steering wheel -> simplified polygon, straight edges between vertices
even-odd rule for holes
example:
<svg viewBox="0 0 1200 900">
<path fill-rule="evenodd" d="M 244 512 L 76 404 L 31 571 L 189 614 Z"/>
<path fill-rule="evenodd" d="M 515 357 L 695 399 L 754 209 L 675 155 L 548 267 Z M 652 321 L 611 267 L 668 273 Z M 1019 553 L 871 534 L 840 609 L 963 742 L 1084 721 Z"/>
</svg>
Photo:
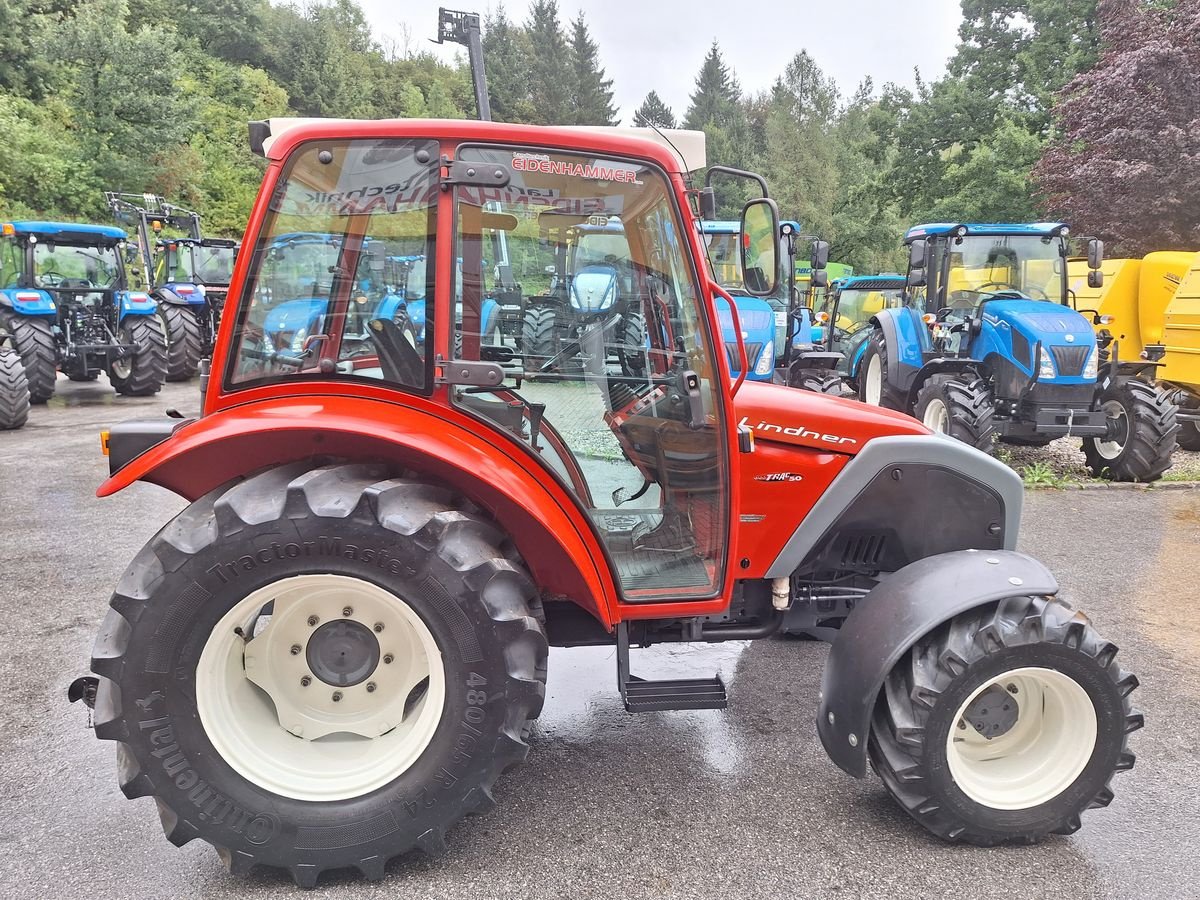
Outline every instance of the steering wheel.
<svg viewBox="0 0 1200 900">
<path fill-rule="evenodd" d="M 63 275 L 55 271 L 47 271 L 37 276 L 36 280 L 40 283 L 47 287 L 59 287 L 67 279 Z M 52 278 L 53 281 L 47 280 Z"/>
</svg>

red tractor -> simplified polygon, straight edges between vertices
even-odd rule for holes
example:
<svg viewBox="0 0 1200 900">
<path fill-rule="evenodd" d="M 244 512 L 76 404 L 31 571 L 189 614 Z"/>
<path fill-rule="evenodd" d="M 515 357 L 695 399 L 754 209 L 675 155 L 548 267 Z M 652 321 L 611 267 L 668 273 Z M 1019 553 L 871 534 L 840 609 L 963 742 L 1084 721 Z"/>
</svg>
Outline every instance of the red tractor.
<svg viewBox="0 0 1200 900">
<path fill-rule="evenodd" d="M 702 165 L 702 135 L 439 121 L 274 121 L 251 126 L 251 143 L 270 163 L 243 243 L 208 377 L 202 417 L 123 422 L 106 436 L 112 474 L 98 492 L 106 497 L 140 480 L 161 485 L 191 502 L 140 551 L 117 586 L 86 676 L 71 691 L 94 706 L 96 736 L 117 742 L 120 785 L 127 798 L 154 797 L 170 842 L 209 841 L 232 872 L 277 866 L 308 887 L 326 870 L 350 866 L 378 879 L 390 858 L 415 848 L 437 854 L 459 818 L 490 806 L 493 782 L 527 754 L 527 735 L 543 704 L 549 646 L 616 645 L 617 686 L 629 711 L 724 708 L 727 693 L 719 677 L 653 682 L 630 672 L 630 646 L 770 638 L 795 618 L 833 635 L 816 719 L 820 739 L 837 767 L 863 778 L 869 759 L 889 792 L 924 827 L 946 839 L 991 846 L 1075 831 L 1083 811 L 1110 802 L 1110 776 L 1134 763 L 1126 739 L 1143 721 L 1128 700 L 1137 681 L 1114 662 L 1117 649 L 1059 597 L 1055 578 L 1039 562 L 1015 552 L 1023 486 L 1006 466 L 899 413 L 767 384 L 731 379 L 698 220 L 715 204 L 686 174 Z M 524 291 L 535 295 L 549 255 L 537 218 L 548 209 L 600 226 L 619 216 L 630 248 L 626 286 L 647 322 L 644 371 L 615 366 L 612 329 L 582 330 L 578 366 L 528 379 L 517 347 L 480 344 L 482 304 L 498 276 L 486 250 L 502 230 Z M 338 261 L 303 291 L 322 300 L 320 327 L 284 346 L 263 334 L 272 307 L 297 299 L 273 293 L 262 276 L 276 236 L 300 231 L 336 235 Z M 424 254 L 428 324 L 416 344 L 387 319 L 370 320 L 371 341 L 347 340 L 364 284 L 378 278 L 367 245 Z M 749 201 L 742 214 L 742 262 L 747 284 L 763 295 L 775 289 L 778 211 L 766 197 Z"/>
</svg>

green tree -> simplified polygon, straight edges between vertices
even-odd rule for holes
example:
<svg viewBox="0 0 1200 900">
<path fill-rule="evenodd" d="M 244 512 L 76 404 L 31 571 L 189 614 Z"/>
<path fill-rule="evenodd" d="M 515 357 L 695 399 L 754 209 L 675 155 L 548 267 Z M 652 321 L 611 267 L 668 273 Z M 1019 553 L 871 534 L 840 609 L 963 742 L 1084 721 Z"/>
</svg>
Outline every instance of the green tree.
<svg viewBox="0 0 1200 900">
<path fill-rule="evenodd" d="M 570 58 L 572 69 L 573 116 L 568 120 L 575 124 L 588 125 L 616 125 L 618 121 L 613 103 L 612 80 L 604 78 L 605 72 L 599 61 L 598 47 L 591 38 L 582 11 L 571 24 Z"/>
<path fill-rule="evenodd" d="M 731 130 L 742 117 L 739 109 L 740 87 L 736 78 L 724 62 L 718 43 L 714 41 L 705 57 L 695 82 L 696 88 L 690 98 L 690 106 L 684 118 L 685 127 L 691 129 L 702 129 L 709 125 Z"/>
<path fill-rule="evenodd" d="M 671 110 L 653 89 L 651 90 L 633 115 L 633 125 L 640 127 L 657 127 L 667 129 L 672 129 L 676 127 L 676 119 Z"/>
<path fill-rule="evenodd" d="M 534 0 L 530 8 L 530 17 L 526 28 L 532 52 L 529 65 L 531 121 L 536 124 L 563 124 L 573 120 L 571 107 L 572 79 L 571 54 L 559 20 L 557 0 Z"/>
<path fill-rule="evenodd" d="M 503 4 L 499 4 L 494 12 L 484 18 L 483 45 L 489 95 L 494 120 L 508 122 L 528 122 L 533 120 L 534 114 L 530 92 L 530 64 L 533 54 L 527 33 L 508 19 Z"/>
</svg>

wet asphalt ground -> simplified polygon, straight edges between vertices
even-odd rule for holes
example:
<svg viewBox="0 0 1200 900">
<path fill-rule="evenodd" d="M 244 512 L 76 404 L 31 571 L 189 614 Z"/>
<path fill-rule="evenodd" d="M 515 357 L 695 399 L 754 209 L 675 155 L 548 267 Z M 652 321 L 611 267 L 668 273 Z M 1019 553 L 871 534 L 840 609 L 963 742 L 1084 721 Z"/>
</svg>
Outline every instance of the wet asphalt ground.
<svg viewBox="0 0 1200 900">
<path fill-rule="evenodd" d="M 499 781 L 495 811 L 466 821 L 450 834 L 450 853 L 435 861 L 417 854 L 393 862 L 383 883 L 366 883 L 355 875 L 327 875 L 309 896 L 493 898 L 779 897 L 1186 898 L 1200 895 L 1200 491 L 1037 491 L 1027 500 L 1022 549 L 1042 558 L 1057 574 L 1068 596 L 1087 610 L 1143 684 L 1134 696 L 1148 723 L 1133 739 L 1138 765 L 1117 777 L 1112 806 L 1085 814 L 1082 831 L 1030 848 L 985 850 L 941 844 L 901 813 L 874 778 L 856 782 L 825 758 L 812 723 L 825 647 L 791 640 L 635 651 L 634 671 L 644 675 L 722 673 L 731 687 L 727 711 L 625 714 L 616 695 L 614 654 L 608 649 L 552 650 L 547 700 L 527 763 Z M 0 898 L 298 896 L 287 876 L 272 871 L 237 880 L 225 873 L 212 850 L 198 841 L 178 850 L 163 840 L 152 800 L 126 801 L 117 788 L 113 748 L 92 738 L 84 709 L 66 704 L 66 686 L 86 669 L 92 640 L 112 588 L 133 554 L 183 503 L 160 488 L 140 485 L 103 502 L 92 495 L 106 472 L 96 433 L 108 423 L 174 406 L 188 413 L 197 407 L 194 385 L 171 386 L 154 400 L 117 400 L 103 379 L 95 384 L 59 383 L 60 394 L 21 431 L 0 436 Z"/>
</svg>

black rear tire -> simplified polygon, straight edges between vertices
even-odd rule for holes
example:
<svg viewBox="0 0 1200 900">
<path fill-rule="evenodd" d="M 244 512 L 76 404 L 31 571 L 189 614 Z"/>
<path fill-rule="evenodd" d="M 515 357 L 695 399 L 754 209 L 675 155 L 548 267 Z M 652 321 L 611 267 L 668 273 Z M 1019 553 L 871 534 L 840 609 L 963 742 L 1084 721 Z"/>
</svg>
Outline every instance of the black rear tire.
<svg viewBox="0 0 1200 900">
<path fill-rule="evenodd" d="M 876 328 L 872 333 L 859 365 L 857 376 L 858 394 L 859 400 L 870 405 L 906 412 L 904 400 L 889 380 L 887 346 L 886 339 L 881 329 Z M 870 374 L 874 365 L 878 367 L 880 379 L 880 389 L 878 397 L 872 396 L 871 378 Z"/>
<path fill-rule="evenodd" d="M 634 312 L 623 316 L 618 326 L 620 346 L 618 350 L 618 357 L 623 376 L 632 377 L 639 377 L 645 374 L 647 365 L 647 358 L 645 345 L 647 333 L 645 316 L 640 312 Z"/>
<path fill-rule="evenodd" d="M 1200 422 L 1180 420 L 1177 438 L 1178 447 L 1191 452 L 1200 451 Z M 1200 397 L 1180 391 L 1176 393 L 1176 402 L 1180 409 L 1185 409 L 1194 414 L 1200 412 Z"/>
<path fill-rule="evenodd" d="M 1129 695 L 1139 682 L 1115 663 L 1116 647 L 1098 636 L 1087 618 L 1059 601 L 1042 597 L 1014 597 L 959 615 L 920 640 L 888 675 L 876 706 L 868 748 L 872 765 L 893 797 L 921 825 L 944 839 L 986 846 L 1010 843 L 1035 843 L 1052 833 L 1069 834 L 1080 828 L 1080 816 L 1086 809 L 1107 806 L 1113 796 L 1109 783 L 1115 772 L 1133 767 L 1134 755 L 1128 750 L 1128 734 L 1143 726 L 1143 716 L 1131 708 Z M 985 804 L 969 797 L 952 773 L 947 745 L 967 727 L 957 716 L 964 703 L 984 685 L 1027 666 L 1063 673 L 1087 694 L 1096 718 L 1095 742 L 1078 775 L 1047 800 L 1027 807 L 1007 808 Z"/>
<path fill-rule="evenodd" d="M 1098 394 L 1097 403 L 1100 408 L 1107 408 L 1120 413 L 1117 417 L 1122 432 L 1111 441 L 1089 437 L 1083 439 L 1083 450 L 1087 467 L 1094 476 L 1125 482 L 1153 482 L 1170 468 L 1179 428 L 1176 418 L 1177 408 L 1160 388 L 1131 376 L 1117 376 Z"/>
<path fill-rule="evenodd" d="M 919 392 L 913 415 L 933 430 L 946 434 L 985 452 L 991 453 L 995 444 L 994 403 L 990 391 L 983 379 L 948 376 L 933 376 Z M 931 414 L 940 406 L 945 412 L 945 418 L 939 425 L 929 422 Z"/>
<path fill-rule="evenodd" d="M 530 306 L 525 310 L 522 326 L 521 352 L 525 358 L 524 366 L 527 372 L 537 372 L 542 364 L 557 354 L 559 349 L 558 327 L 556 311 L 552 306 Z"/>
<path fill-rule="evenodd" d="M 171 382 L 186 381 L 197 375 L 202 354 L 202 329 L 196 310 L 189 306 L 159 301 L 158 312 L 166 339 L 166 380 Z"/>
<path fill-rule="evenodd" d="M 162 322 L 157 315 L 128 316 L 118 332 L 122 341 L 136 345 L 132 358 L 108 365 L 109 380 L 118 394 L 137 397 L 150 396 L 160 391 L 166 376 L 167 360 L 167 348 Z"/>
<path fill-rule="evenodd" d="M 30 407 L 29 387 L 20 355 L 6 346 L 0 345 L 0 430 L 12 430 L 20 428 L 26 424 Z"/>
<path fill-rule="evenodd" d="M 352 867 L 370 879 L 382 878 L 389 859 L 415 848 L 435 856 L 445 850 L 445 832 L 463 816 L 490 808 L 492 784 L 503 771 L 525 759 L 527 724 L 541 712 L 548 654 L 536 590 L 503 535 L 445 488 L 391 475 L 379 465 L 345 464 L 315 468 L 303 462 L 273 468 L 193 502 L 143 548 L 118 586 L 94 647 L 92 668 L 99 677 L 94 728 L 99 738 L 118 742 L 119 783 L 127 798 L 154 796 L 168 840 L 180 846 L 197 837 L 208 841 L 235 875 L 261 865 L 286 869 L 299 886 L 312 887 L 325 870 Z M 389 781 L 344 799 L 314 801 L 267 789 L 232 767 L 211 740 L 197 701 L 201 656 L 223 616 L 253 593 L 308 574 L 341 576 L 381 588 L 419 617 L 436 643 L 445 674 L 445 700 L 427 745 Z M 376 672 L 393 660 L 375 653 Z M 330 689 L 313 675 L 312 690 Z M 378 640 L 386 652 L 391 626 Z M 254 626 L 247 647 L 261 634 Z"/>
<path fill-rule="evenodd" d="M 52 322 L 49 318 L 19 316 L 9 312 L 0 312 L 0 327 L 10 335 L 11 346 L 20 354 L 30 394 L 30 404 L 44 404 L 54 393 L 57 374 L 57 350 L 52 328 Z"/>
<path fill-rule="evenodd" d="M 817 393 L 840 397 L 848 395 L 844 380 L 836 374 L 824 374 L 810 370 L 799 378 L 799 388 Z"/>
</svg>

